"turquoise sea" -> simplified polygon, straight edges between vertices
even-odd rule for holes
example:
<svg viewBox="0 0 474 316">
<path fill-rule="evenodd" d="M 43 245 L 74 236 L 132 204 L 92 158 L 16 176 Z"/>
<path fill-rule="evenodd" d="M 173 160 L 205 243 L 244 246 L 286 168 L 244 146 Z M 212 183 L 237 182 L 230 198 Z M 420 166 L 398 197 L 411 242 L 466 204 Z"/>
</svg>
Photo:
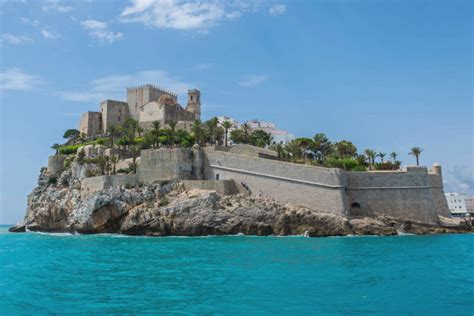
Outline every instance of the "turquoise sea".
<svg viewBox="0 0 474 316">
<path fill-rule="evenodd" d="M 117 235 L 81 235 L 28 233 L 20 234 L 8 233 L 3 226 L 0 232 L 0 315 L 35 314 L 219 314 L 223 315 L 248 314 L 286 314 L 397 315 L 474 315 L 474 235 L 399 236 L 387 237 L 335 237 L 327 238 L 234 236 L 189 238 L 183 237 L 152 238 L 148 237 L 128 237 Z"/>
</svg>

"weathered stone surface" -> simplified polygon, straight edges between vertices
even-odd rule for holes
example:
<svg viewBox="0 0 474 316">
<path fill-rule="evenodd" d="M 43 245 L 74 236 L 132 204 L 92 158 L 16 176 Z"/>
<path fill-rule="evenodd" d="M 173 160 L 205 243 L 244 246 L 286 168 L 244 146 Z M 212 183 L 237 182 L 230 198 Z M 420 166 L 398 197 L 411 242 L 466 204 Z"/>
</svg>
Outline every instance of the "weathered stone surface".
<svg viewBox="0 0 474 316">
<path fill-rule="evenodd" d="M 186 190 L 185 184 L 180 181 L 156 182 L 145 186 L 138 184 L 134 187 L 114 185 L 81 197 L 81 182 L 83 171 L 88 166 L 73 164 L 70 169 L 63 172 L 58 181 L 54 182 L 49 181 L 51 176 L 46 170 L 41 173 L 38 185 L 28 197 L 28 209 L 24 220 L 9 230 L 14 232 L 31 231 L 94 233 L 116 233 L 155 236 L 180 235 L 192 236 L 237 234 L 262 235 L 303 235 L 312 237 L 341 235 L 393 235 L 399 232 L 419 234 L 472 231 L 467 222 L 449 222 L 449 226 L 432 226 L 411 222 L 401 222 L 395 219 L 385 217 L 371 218 L 366 217 L 349 219 L 332 213 L 327 213 L 305 207 L 281 203 L 271 198 L 242 195 L 222 195 L 215 191 L 194 189 Z"/>
</svg>

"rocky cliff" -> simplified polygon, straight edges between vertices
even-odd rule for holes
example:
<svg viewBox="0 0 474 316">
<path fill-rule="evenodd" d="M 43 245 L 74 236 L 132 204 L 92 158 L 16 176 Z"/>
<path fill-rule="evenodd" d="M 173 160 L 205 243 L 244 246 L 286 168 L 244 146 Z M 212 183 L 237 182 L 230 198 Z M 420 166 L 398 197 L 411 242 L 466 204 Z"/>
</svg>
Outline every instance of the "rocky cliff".
<svg viewBox="0 0 474 316">
<path fill-rule="evenodd" d="M 71 167 L 56 178 L 44 170 L 40 173 L 38 185 L 28 197 L 28 206 L 25 219 L 9 230 L 13 232 L 35 231 L 91 233 L 114 233 L 155 236 L 180 235 L 192 236 L 237 234 L 262 235 L 295 235 L 318 236 L 351 235 L 393 235 L 400 232 L 421 234 L 426 233 L 462 232 L 471 231 L 471 226 L 465 221 L 447 221 L 437 226 L 428 226 L 410 222 L 403 222 L 386 217 L 372 218 L 347 218 L 304 207 L 279 203 L 270 198 L 239 195 L 223 196 L 214 191 L 198 190 L 185 190 L 183 184 L 179 181 L 157 182 L 147 186 L 125 187 L 111 187 L 81 198 L 81 181 L 85 176 L 88 166 L 73 163 Z"/>
</svg>

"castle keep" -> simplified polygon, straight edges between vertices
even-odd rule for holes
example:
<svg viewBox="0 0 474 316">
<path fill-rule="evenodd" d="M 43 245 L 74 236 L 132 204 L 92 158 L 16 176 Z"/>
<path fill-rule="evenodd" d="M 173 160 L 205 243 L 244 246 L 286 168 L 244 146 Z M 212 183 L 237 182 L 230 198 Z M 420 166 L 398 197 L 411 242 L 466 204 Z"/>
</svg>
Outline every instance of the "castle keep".
<svg viewBox="0 0 474 316">
<path fill-rule="evenodd" d="M 156 87 L 150 84 L 127 89 L 127 102 L 112 100 L 107 100 L 100 102 L 100 112 L 83 112 L 79 125 L 79 131 L 83 134 L 90 137 L 96 135 L 105 134 L 109 126 L 122 124 L 128 118 L 132 118 L 138 121 L 141 127 L 145 129 L 150 129 L 152 121 L 159 121 L 163 126 L 172 122 L 177 123 L 177 128 L 187 129 L 194 120 L 199 120 L 201 116 L 201 110 L 200 91 L 196 89 L 188 90 L 188 98 L 187 105 L 184 109 L 178 102 L 178 98 L 175 93 Z"/>
</svg>

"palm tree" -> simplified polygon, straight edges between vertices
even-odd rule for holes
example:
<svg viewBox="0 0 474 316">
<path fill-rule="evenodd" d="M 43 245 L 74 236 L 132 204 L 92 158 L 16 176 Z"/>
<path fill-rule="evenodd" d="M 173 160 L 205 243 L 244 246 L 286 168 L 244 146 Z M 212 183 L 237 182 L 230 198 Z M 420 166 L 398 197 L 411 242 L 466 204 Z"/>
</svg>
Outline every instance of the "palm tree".
<svg viewBox="0 0 474 316">
<path fill-rule="evenodd" d="M 365 155 L 369 158 L 369 163 L 374 164 L 375 162 L 375 158 L 377 157 L 377 153 L 373 150 L 371 149 L 367 149 L 364 151 Z"/>
<path fill-rule="evenodd" d="M 249 142 L 249 140 L 251 129 L 250 125 L 247 123 L 243 123 L 241 127 L 243 134 L 243 139 L 245 144 L 248 144 Z"/>
<path fill-rule="evenodd" d="M 192 125 L 191 127 L 191 131 L 193 132 L 195 140 L 200 146 L 204 146 L 205 139 L 204 141 L 205 135 L 203 125 L 201 121 L 199 120 L 195 120 Z"/>
<path fill-rule="evenodd" d="M 424 150 L 419 147 L 413 147 L 409 153 L 411 155 L 415 156 L 416 158 L 416 163 L 418 167 L 419 165 L 419 157 L 423 151 Z"/>
<path fill-rule="evenodd" d="M 393 153 L 390 153 L 389 157 L 390 155 L 390 157 L 393 161 L 393 163 L 396 163 L 397 161 L 398 154 L 395 152 L 391 152 Z"/>
<path fill-rule="evenodd" d="M 154 148 L 159 147 L 159 139 L 161 127 L 161 123 L 158 121 L 153 121 L 152 124 L 152 129 L 151 134 L 152 132 L 153 145 L 156 147 Z"/>
<path fill-rule="evenodd" d="M 112 148 L 114 147 L 114 140 L 118 135 L 119 137 L 119 128 L 115 125 L 111 125 L 107 127 L 107 134 L 110 140 L 111 149 Z"/>
<path fill-rule="evenodd" d="M 232 126 L 232 122 L 227 120 L 225 120 L 222 124 L 223 129 L 224 127 L 225 135 L 225 147 L 229 146 L 228 145 L 228 134 L 229 130 Z"/>
<path fill-rule="evenodd" d="M 381 163 L 384 163 L 384 158 L 386 155 L 386 153 L 382 153 L 380 151 L 377 155 L 377 157 L 380 157 L 381 159 Z"/>
<path fill-rule="evenodd" d="M 216 133 L 218 125 L 218 121 L 217 117 L 213 117 L 215 118 L 212 118 L 205 123 L 206 125 L 211 145 L 215 143 L 214 142 L 216 138 Z"/>
<path fill-rule="evenodd" d="M 170 146 L 173 147 L 175 137 L 176 127 L 177 123 L 173 121 L 169 123 L 168 122 L 169 129 L 167 130 L 168 134 L 168 141 Z"/>
<path fill-rule="evenodd" d="M 110 162 L 111 162 L 113 167 L 112 170 L 112 174 L 115 175 L 116 173 L 116 165 L 119 159 L 118 160 L 118 156 L 114 155 L 112 157 L 111 155 Z"/>
</svg>

